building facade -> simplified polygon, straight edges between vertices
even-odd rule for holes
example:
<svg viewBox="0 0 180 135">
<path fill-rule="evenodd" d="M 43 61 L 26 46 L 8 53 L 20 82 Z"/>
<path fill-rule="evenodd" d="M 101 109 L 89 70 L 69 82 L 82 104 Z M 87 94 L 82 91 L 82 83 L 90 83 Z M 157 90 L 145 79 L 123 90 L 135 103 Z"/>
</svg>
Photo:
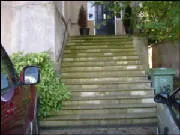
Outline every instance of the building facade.
<svg viewBox="0 0 180 135">
<path fill-rule="evenodd" d="M 70 34 L 72 36 L 81 34 L 79 32 L 79 27 L 77 22 L 78 18 L 79 10 L 82 4 L 85 9 L 86 9 L 87 13 L 88 22 L 88 26 L 90 29 L 90 35 L 125 35 L 125 32 L 124 27 L 122 22 L 123 12 L 124 11 L 120 11 L 119 16 L 112 16 L 112 13 L 108 12 L 106 7 L 103 5 L 93 6 L 94 2 L 92 1 L 62 1 L 62 7 L 65 19 L 68 20 L 68 19 L 71 21 Z M 101 24 L 103 23 L 101 22 L 106 21 L 106 24 L 104 25 Z M 108 16 L 111 16 L 111 18 L 108 18 Z M 97 26 L 100 25 L 99 27 Z"/>
</svg>

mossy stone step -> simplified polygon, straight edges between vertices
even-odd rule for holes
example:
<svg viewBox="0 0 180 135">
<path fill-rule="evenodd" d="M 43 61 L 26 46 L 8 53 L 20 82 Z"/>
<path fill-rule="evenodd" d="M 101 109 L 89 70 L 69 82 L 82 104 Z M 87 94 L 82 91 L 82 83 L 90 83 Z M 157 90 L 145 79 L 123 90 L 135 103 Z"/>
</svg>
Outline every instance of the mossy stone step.
<svg viewBox="0 0 180 135">
<path fill-rule="evenodd" d="M 126 53 L 135 52 L 137 51 L 134 49 L 84 49 L 76 50 L 66 49 L 65 48 L 64 53 L 89 53 L 87 52 L 92 53 L 111 53 L 115 52 L 118 53 L 116 52 L 120 53 L 124 53 L 128 52 Z"/>
<path fill-rule="evenodd" d="M 104 83 L 108 84 L 117 83 L 122 82 L 120 83 L 126 82 L 124 83 L 131 82 L 137 82 L 147 80 L 149 79 L 145 76 L 140 76 L 142 77 L 113 77 L 109 78 L 111 77 L 105 78 L 81 78 L 83 79 L 79 78 L 71 79 L 67 78 L 65 79 L 63 78 L 60 80 L 66 84 L 100 84 L 98 83 L 102 84 Z"/>
<path fill-rule="evenodd" d="M 132 71 L 136 71 L 143 70 L 143 67 L 141 65 L 137 66 L 133 66 L 135 65 L 131 66 L 112 66 L 96 67 L 63 67 L 61 68 L 62 72 L 65 72 L 63 73 L 68 72 L 89 72 L 87 71 L 91 72 L 96 71 L 96 72 L 100 71 L 98 72 L 109 71 L 126 71 L 124 72 Z"/>
<path fill-rule="evenodd" d="M 94 40 L 132 40 L 132 38 L 130 37 L 118 37 L 120 38 L 116 37 L 105 37 L 107 38 L 103 37 L 93 37 L 95 38 L 87 37 L 79 37 L 75 38 L 69 38 L 68 40 L 72 41 L 73 40 L 87 40 L 85 41 Z"/>
<path fill-rule="evenodd" d="M 60 116 L 75 115 L 79 115 L 86 114 L 91 115 L 102 114 L 103 116 L 104 112 L 106 114 L 110 114 L 112 113 L 122 115 L 120 114 L 134 113 L 138 113 L 136 112 L 143 113 L 154 113 L 156 112 L 156 108 L 141 108 L 129 109 L 131 108 L 127 109 L 127 108 L 125 109 L 101 109 L 93 110 L 95 109 L 91 110 L 93 109 L 86 110 L 82 110 L 72 109 L 64 110 L 64 109 L 59 112 L 50 113 L 50 115 L 48 115 L 49 117 L 54 116 Z"/>
<path fill-rule="evenodd" d="M 94 52 L 104 52 L 108 51 L 110 54 L 111 50 L 112 52 L 116 50 L 120 52 L 120 51 L 127 52 L 136 52 L 135 48 L 91 48 L 93 49 L 87 48 L 76 49 L 72 49 L 68 47 L 67 48 L 66 47 L 64 51 L 70 51 L 77 52 L 78 50 L 78 52 L 90 50 L 91 53 L 91 51 Z"/>
<path fill-rule="evenodd" d="M 82 110 L 80 111 L 87 110 L 98 110 L 98 109 L 100 110 L 103 109 L 101 110 L 106 109 L 132 109 L 147 108 L 156 108 L 156 104 L 152 103 L 144 103 L 134 104 L 136 103 L 130 104 L 125 103 L 123 104 L 113 104 L 107 103 L 109 104 L 86 104 L 72 105 L 70 104 L 63 107 L 62 110 Z M 62 113 L 60 112 L 54 112 L 56 116 L 57 113 Z"/>
<path fill-rule="evenodd" d="M 128 126 L 113 125 L 112 127 L 97 127 L 97 125 L 93 127 L 84 128 L 80 128 L 66 129 L 44 129 L 46 130 L 42 129 L 40 133 L 40 134 L 47 135 L 53 134 L 54 135 L 120 135 L 120 133 L 124 134 L 125 135 L 155 135 L 156 133 L 156 126 L 147 126 L 143 125 L 141 126 L 137 126 L 137 125 L 133 127 L 132 125 L 130 126 L 126 125 Z"/>
<path fill-rule="evenodd" d="M 85 62 L 83 63 L 90 62 L 96 62 L 94 63 L 100 62 L 107 63 L 112 62 L 121 64 L 119 63 L 128 63 L 130 60 L 130 62 L 133 61 L 137 63 L 141 62 L 140 61 L 140 58 L 131 58 L 133 59 L 129 58 L 126 59 L 122 58 L 115 58 L 116 59 L 112 60 L 114 58 L 110 57 L 108 58 L 109 57 L 105 58 L 99 58 L 101 59 L 97 58 L 64 58 L 62 62 L 66 64 L 67 63 L 69 62 L 74 63 L 78 63 Z M 107 62 L 106 60 L 107 59 Z M 120 61 L 122 62 L 119 62 Z"/>
<path fill-rule="evenodd" d="M 40 121 L 40 124 L 41 128 L 68 128 L 69 125 L 69 127 L 78 126 L 82 126 L 80 127 L 87 126 L 91 126 L 95 125 L 94 126 L 98 125 L 105 126 L 120 124 L 130 124 L 128 125 L 137 124 L 155 124 L 157 123 L 157 119 L 155 117 L 151 117 L 149 118 L 137 118 L 131 119 L 133 118 L 127 119 L 123 118 L 121 119 L 117 119 L 117 118 L 112 120 L 110 119 L 104 120 L 106 119 L 96 120 L 66 120 L 62 121 L 64 120 L 58 121 Z"/>
<path fill-rule="evenodd" d="M 96 110 L 111 109 L 136 109 L 143 108 L 143 109 L 147 108 L 147 109 L 149 108 L 156 109 L 156 105 L 152 103 L 144 103 L 134 104 L 136 103 L 130 104 L 125 103 L 123 104 L 118 104 L 120 103 L 113 104 L 107 103 L 109 104 L 78 104 L 74 105 L 73 103 L 73 105 L 69 104 L 68 106 L 68 104 L 61 109 L 64 110 L 83 110 L 81 111 L 86 110 Z M 54 112 L 56 116 L 57 113 L 62 113 L 60 112 Z"/>
<path fill-rule="evenodd" d="M 70 72 L 64 73 L 66 72 L 62 73 L 62 77 L 63 79 L 70 78 L 68 79 L 73 78 L 94 78 L 92 77 L 96 78 L 109 77 L 133 77 L 137 76 L 138 77 L 145 76 L 145 71 L 127 71 L 129 72 L 121 71 L 117 71 L 101 72 L 84 72 L 78 71 L 80 72 L 72 72 L 68 73 Z"/>
<path fill-rule="evenodd" d="M 150 88 L 138 89 L 110 89 L 107 88 L 103 89 L 84 89 L 86 90 L 80 89 L 74 89 L 70 92 L 74 93 L 72 92 L 76 93 L 77 92 L 123 92 L 121 93 L 126 92 L 124 93 L 128 92 L 129 92 L 135 95 L 139 95 L 148 91 L 153 91 L 155 90 Z"/>
<path fill-rule="evenodd" d="M 66 46 L 66 49 L 76 50 L 81 49 L 133 49 L 135 48 L 131 45 L 132 46 L 122 46 L 118 45 L 120 46 L 116 45 L 117 46 L 114 45 L 109 46 L 111 45 L 108 46 L 106 45 L 97 46 L 99 45 L 93 46 L 89 46 L 83 45 L 85 46 L 81 46 L 75 45 L 77 46 L 73 45 L 75 46 Z"/>
<path fill-rule="evenodd" d="M 109 99 L 111 98 L 107 99 L 90 99 L 92 100 L 85 99 L 87 100 L 83 99 L 85 100 L 76 99 L 68 101 L 64 101 L 63 104 L 64 106 L 69 105 L 73 105 L 78 106 L 84 104 L 94 105 L 101 104 L 101 105 L 106 104 L 136 104 L 140 103 L 138 104 L 147 103 L 154 103 L 154 101 L 152 97 L 141 97 L 143 98 L 139 97 L 139 99 L 136 95 L 136 98 L 131 98 L 129 97 L 125 98 Z"/>
<path fill-rule="evenodd" d="M 116 42 L 124 42 L 131 41 L 132 43 L 132 40 L 126 39 L 120 39 L 116 38 L 118 39 L 91 39 L 93 40 L 89 39 L 90 40 L 86 39 L 74 39 L 67 42 L 70 43 L 68 42 L 75 43 L 80 43 L 89 42 L 93 43 L 106 42 L 113 42 L 111 43 Z"/>
<path fill-rule="evenodd" d="M 128 66 L 135 65 L 139 65 L 142 63 L 139 61 L 133 61 L 135 60 L 129 61 L 129 60 L 127 61 L 106 61 L 92 62 L 67 62 L 63 61 L 62 63 L 62 67 L 72 67 L 70 66 L 74 67 L 77 66 L 75 67 L 79 66 L 77 67 L 81 66 L 79 67 L 83 66 L 81 67 L 90 66 L 88 67 L 95 66 L 116 66 L 120 65 L 118 66 L 123 65 Z"/>
<path fill-rule="evenodd" d="M 75 91 L 71 92 L 73 97 L 86 97 L 101 96 L 132 96 L 137 95 L 135 96 L 140 95 L 149 95 L 154 96 L 154 95 L 153 91 L 149 90 L 150 91 L 145 90 L 147 91 L 132 91 L 128 90 L 122 91 L 123 90 L 115 91 L 110 91 L 112 90 L 108 91 L 101 91 L 97 89 L 97 91 L 91 92 L 83 91 L 79 92 Z"/>
<path fill-rule="evenodd" d="M 112 53 L 105 53 L 105 55 L 98 56 L 94 55 L 93 57 L 93 55 L 91 56 L 85 55 L 87 56 L 78 55 L 74 53 L 72 54 L 68 54 L 62 58 L 65 58 L 63 59 L 69 58 L 74 59 L 72 58 L 81 59 L 102 59 L 106 58 L 111 59 L 126 59 L 131 58 L 129 59 L 134 58 L 139 58 L 139 56 L 137 55 L 132 55 L 134 54 L 129 55 L 125 55 L 119 54 L 121 55 L 115 55 L 117 56 L 110 54 Z"/>
<path fill-rule="evenodd" d="M 105 57 L 103 56 L 108 57 L 117 56 L 115 57 L 122 56 L 139 56 L 136 52 L 130 53 L 125 53 L 121 52 L 123 53 L 64 53 L 64 58 L 72 57 L 76 58 L 77 57 Z"/>
<path fill-rule="evenodd" d="M 120 119 L 126 119 L 141 118 L 139 119 L 148 118 L 154 118 L 156 117 L 156 113 L 141 113 L 137 112 L 139 113 L 133 113 L 121 114 L 121 115 L 116 113 L 106 114 L 107 113 L 100 114 L 88 115 L 84 114 L 80 115 L 70 115 L 56 116 L 52 116 L 46 119 L 46 121 L 55 121 L 68 120 L 66 121 L 73 120 L 79 120 L 77 121 L 84 120 L 105 120 Z"/>
<path fill-rule="evenodd" d="M 130 95 L 132 96 L 124 95 L 112 95 L 114 96 L 110 95 L 103 95 L 91 96 L 87 97 L 77 96 L 72 96 L 71 101 L 81 101 L 96 100 L 114 100 L 118 99 L 116 100 L 127 99 L 134 99 L 136 100 L 148 98 L 152 98 L 155 96 L 152 94 L 150 95 Z"/>
<path fill-rule="evenodd" d="M 84 46 L 89 47 L 112 47 L 110 46 L 114 47 L 112 46 L 127 47 L 134 47 L 133 44 L 133 42 L 131 41 L 115 42 L 111 43 L 113 42 L 75 42 L 69 41 L 66 45 L 65 47 L 67 48 L 68 47 L 77 47 L 75 46 L 82 47 Z"/>
<path fill-rule="evenodd" d="M 146 83 L 148 83 L 148 80 L 129 80 L 131 81 L 126 80 L 121 82 L 119 81 L 109 81 L 108 83 L 104 81 L 81 81 L 83 82 L 79 81 L 73 81 L 75 82 L 71 81 L 68 82 L 67 80 L 65 83 L 67 85 L 97 85 L 110 84 L 108 85 L 116 84 L 116 85 L 120 84 L 124 84 L 128 85 L 130 83 L 140 83 L 138 82 L 143 83 L 141 82 Z"/>
<path fill-rule="evenodd" d="M 133 56 L 108 56 L 98 57 L 99 56 L 92 57 L 94 56 L 87 57 L 89 56 L 83 57 L 78 57 L 80 56 L 76 57 L 71 57 L 69 58 L 65 57 L 64 56 L 63 61 L 86 61 L 84 62 L 89 61 L 109 61 L 110 60 L 111 61 L 124 59 L 122 60 L 130 60 L 128 59 L 135 60 L 139 60 L 139 56 L 135 56 L 137 55 Z"/>
<path fill-rule="evenodd" d="M 116 38 L 121 39 L 127 39 L 131 40 L 133 38 L 128 36 L 123 36 L 115 35 L 117 36 L 113 35 L 102 35 L 104 36 L 100 35 L 95 35 L 97 36 L 91 35 L 87 35 L 89 36 L 71 36 L 70 35 L 69 40 L 78 39 L 87 39 L 88 41 L 88 39 L 92 40 L 97 39 L 118 39 Z"/>
<path fill-rule="evenodd" d="M 82 84 L 78 85 L 80 84 L 73 84 L 69 85 L 71 84 L 66 85 L 66 86 L 68 89 L 73 91 L 74 89 L 74 91 L 77 90 L 82 90 L 89 91 L 93 89 L 119 89 L 123 90 L 124 89 L 149 89 L 151 87 L 151 83 L 148 81 L 146 82 L 136 82 L 126 83 L 122 83 L 106 84 L 86 84 L 80 85 Z"/>
</svg>

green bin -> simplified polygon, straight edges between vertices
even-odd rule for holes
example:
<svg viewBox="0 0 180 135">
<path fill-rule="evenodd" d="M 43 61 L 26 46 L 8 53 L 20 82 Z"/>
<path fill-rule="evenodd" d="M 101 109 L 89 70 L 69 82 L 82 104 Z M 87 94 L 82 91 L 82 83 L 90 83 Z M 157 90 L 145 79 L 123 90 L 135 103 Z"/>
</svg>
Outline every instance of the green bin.
<svg viewBox="0 0 180 135">
<path fill-rule="evenodd" d="M 152 68 L 151 70 L 151 74 L 152 86 L 154 89 L 154 93 L 155 95 L 161 93 L 168 93 L 168 94 L 172 93 L 173 87 L 173 77 L 175 76 L 176 72 L 174 69 L 168 68 Z"/>
</svg>

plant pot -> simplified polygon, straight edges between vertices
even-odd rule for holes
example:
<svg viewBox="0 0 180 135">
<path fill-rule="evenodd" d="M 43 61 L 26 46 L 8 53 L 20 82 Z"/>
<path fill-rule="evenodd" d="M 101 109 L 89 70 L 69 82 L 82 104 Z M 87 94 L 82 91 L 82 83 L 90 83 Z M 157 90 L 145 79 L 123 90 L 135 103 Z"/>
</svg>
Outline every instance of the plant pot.
<svg viewBox="0 0 180 135">
<path fill-rule="evenodd" d="M 89 28 L 80 28 L 80 35 L 89 35 Z"/>
</svg>

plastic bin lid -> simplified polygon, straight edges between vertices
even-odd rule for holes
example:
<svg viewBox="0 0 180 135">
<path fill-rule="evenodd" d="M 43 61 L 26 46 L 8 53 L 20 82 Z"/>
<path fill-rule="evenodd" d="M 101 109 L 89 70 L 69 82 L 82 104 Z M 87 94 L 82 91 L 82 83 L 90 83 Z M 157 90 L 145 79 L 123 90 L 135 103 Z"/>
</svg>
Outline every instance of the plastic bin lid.
<svg viewBox="0 0 180 135">
<path fill-rule="evenodd" d="M 176 70 L 171 68 L 152 68 L 151 70 L 151 74 L 154 75 L 175 75 L 176 74 Z"/>
</svg>

